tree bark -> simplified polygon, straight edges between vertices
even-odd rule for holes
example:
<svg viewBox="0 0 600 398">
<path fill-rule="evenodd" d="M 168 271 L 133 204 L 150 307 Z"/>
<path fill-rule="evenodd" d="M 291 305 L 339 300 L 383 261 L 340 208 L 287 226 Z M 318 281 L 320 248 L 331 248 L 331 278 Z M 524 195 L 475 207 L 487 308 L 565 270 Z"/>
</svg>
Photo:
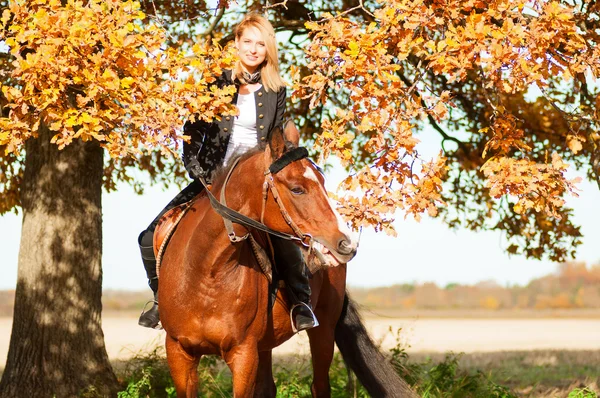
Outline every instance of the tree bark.
<svg viewBox="0 0 600 398">
<path fill-rule="evenodd" d="M 94 392 L 100 396 L 115 396 L 117 389 L 117 381 L 108 359 L 101 324 L 101 312 L 102 272 L 101 268 L 102 230 L 101 194 L 103 167 L 103 150 L 96 141 L 83 142 L 77 138 L 62 151 L 50 142 L 52 133 L 42 125 L 37 139 L 30 139 L 26 144 L 25 168 L 21 193 L 23 213 L 23 224 L 19 254 L 18 275 L 12 332 L 7 361 L 0 385 L 0 397 L 26 398 L 65 397 L 79 396 L 84 392 Z"/>
</svg>

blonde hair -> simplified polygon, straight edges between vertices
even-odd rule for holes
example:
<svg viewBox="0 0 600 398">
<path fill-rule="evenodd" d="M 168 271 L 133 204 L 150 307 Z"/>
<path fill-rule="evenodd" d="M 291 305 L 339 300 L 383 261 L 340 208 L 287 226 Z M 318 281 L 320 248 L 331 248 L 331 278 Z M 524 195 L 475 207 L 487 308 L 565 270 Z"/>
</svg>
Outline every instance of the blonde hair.
<svg viewBox="0 0 600 398">
<path fill-rule="evenodd" d="M 277 92 L 286 85 L 279 73 L 279 64 L 277 46 L 275 38 L 275 32 L 273 27 L 267 19 L 261 15 L 256 13 L 249 13 L 244 18 L 236 27 L 234 33 L 236 39 L 240 39 L 244 31 L 248 27 L 256 27 L 261 33 L 265 42 L 266 48 L 266 53 L 265 60 L 260 68 L 262 84 L 267 91 L 272 91 Z M 243 70 L 240 59 L 235 64 L 232 75 L 234 81 L 238 81 L 242 84 L 247 84 L 243 74 Z"/>
</svg>

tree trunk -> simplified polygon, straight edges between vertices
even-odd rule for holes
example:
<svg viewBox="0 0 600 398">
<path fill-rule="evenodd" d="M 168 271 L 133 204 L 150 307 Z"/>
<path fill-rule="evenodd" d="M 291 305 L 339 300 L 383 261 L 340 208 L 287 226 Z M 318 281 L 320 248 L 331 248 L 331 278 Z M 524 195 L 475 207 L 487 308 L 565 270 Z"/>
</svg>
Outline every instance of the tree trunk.
<svg viewBox="0 0 600 398">
<path fill-rule="evenodd" d="M 103 167 L 103 151 L 96 141 L 83 142 L 77 138 L 61 152 L 50 140 L 52 133 L 42 125 L 37 139 L 27 141 L 24 175 L 21 189 L 23 214 L 23 224 L 19 254 L 18 275 L 12 332 L 6 367 L 0 385 L 0 397 L 26 398 L 65 397 L 79 396 L 85 391 L 95 391 L 99 397 L 116 395 L 117 381 L 108 359 L 101 324 L 101 312 L 102 272 L 101 268 L 102 230 L 101 194 Z"/>
</svg>

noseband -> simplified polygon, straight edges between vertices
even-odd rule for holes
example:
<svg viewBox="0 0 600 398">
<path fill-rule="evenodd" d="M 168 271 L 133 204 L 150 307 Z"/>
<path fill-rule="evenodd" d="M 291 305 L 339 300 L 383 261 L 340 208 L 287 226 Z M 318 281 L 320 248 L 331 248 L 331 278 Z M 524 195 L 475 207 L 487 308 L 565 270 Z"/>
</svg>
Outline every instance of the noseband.
<svg viewBox="0 0 600 398">
<path fill-rule="evenodd" d="M 207 193 L 212 207 L 223 219 L 230 241 L 234 243 L 242 241 L 248 238 L 250 233 L 240 237 L 235 234 L 232 223 L 240 224 L 250 228 L 254 228 L 275 236 L 288 240 L 292 240 L 300 242 L 303 246 L 308 247 L 312 246 L 313 239 L 311 235 L 303 233 L 289 215 L 282 201 L 273 179 L 273 175 L 280 171 L 292 162 L 308 157 L 308 151 L 303 147 L 297 147 L 287 152 L 281 157 L 271 164 L 264 174 L 265 178 L 263 185 L 263 201 L 260 222 L 250 218 L 228 207 L 226 203 L 225 194 L 226 187 L 233 170 L 236 168 L 239 158 L 236 159 L 224 181 L 220 196 L 220 201 L 212 194 L 203 178 L 199 178 Z M 282 216 L 286 222 L 292 229 L 295 235 L 289 234 L 274 230 L 264 224 L 264 214 L 270 190 L 278 206 Z"/>
</svg>

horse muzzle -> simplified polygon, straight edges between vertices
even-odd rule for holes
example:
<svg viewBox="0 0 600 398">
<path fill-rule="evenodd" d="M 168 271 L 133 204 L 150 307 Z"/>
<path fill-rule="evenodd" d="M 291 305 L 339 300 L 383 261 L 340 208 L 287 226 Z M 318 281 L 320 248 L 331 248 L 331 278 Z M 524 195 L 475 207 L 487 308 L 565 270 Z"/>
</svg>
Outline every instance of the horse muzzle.
<svg viewBox="0 0 600 398">
<path fill-rule="evenodd" d="M 337 242 L 335 245 L 329 243 L 321 240 L 317 238 L 317 245 L 314 247 L 323 254 L 331 258 L 331 262 L 337 262 L 340 264 L 348 263 L 356 254 L 358 246 L 358 241 L 352 238 L 351 236 L 344 234 Z"/>
<path fill-rule="evenodd" d="M 358 245 L 357 242 L 353 242 L 352 240 L 346 239 L 342 239 L 338 242 L 337 251 L 338 253 L 344 256 L 349 256 L 354 257 L 356 253 Z"/>
<path fill-rule="evenodd" d="M 341 263 L 346 263 L 353 259 L 356 254 L 358 246 L 358 242 L 350 237 L 346 236 L 338 241 L 337 246 L 335 250 L 331 250 L 333 256 Z"/>
</svg>

